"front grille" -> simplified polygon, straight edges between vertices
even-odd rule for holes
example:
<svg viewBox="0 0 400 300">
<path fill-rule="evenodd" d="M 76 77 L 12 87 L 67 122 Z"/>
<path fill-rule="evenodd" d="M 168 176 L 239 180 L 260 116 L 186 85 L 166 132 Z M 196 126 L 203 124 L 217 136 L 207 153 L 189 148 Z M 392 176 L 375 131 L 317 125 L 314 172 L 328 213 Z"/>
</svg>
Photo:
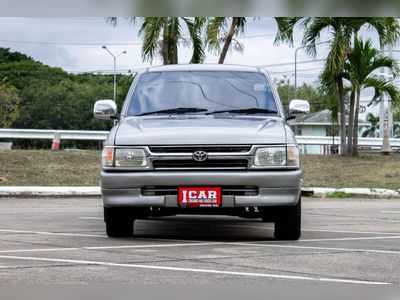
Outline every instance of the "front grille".
<svg viewBox="0 0 400 300">
<path fill-rule="evenodd" d="M 247 169 L 248 163 L 247 159 L 210 159 L 202 162 L 198 162 L 194 160 L 190 159 L 180 160 L 176 160 L 171 159 L 171 160 L 153 160 L 153 166 L 155 170 L 166 169 Z"/>
<path fill-rule="evenodd" d="M 256 196 L 260 193 L 258 187 L 254 186 L 222 186 L 222 195 L 225 196 L 231 195 L 234 196 Z M 174 186 L 149 186 L 141 188 L 141 196 L 156 196 L 177 195 L 178 193 L 178 187 Z"/>
<path fill-rule="evenodd" d="M 252 145 L 241 145 L 239 146 L 150 146 L 149 148 L 152 153 L 192 153 L 195 151 L 204 151 L 214 153 L 246 153 L 250 151 Z"/>
</svg>

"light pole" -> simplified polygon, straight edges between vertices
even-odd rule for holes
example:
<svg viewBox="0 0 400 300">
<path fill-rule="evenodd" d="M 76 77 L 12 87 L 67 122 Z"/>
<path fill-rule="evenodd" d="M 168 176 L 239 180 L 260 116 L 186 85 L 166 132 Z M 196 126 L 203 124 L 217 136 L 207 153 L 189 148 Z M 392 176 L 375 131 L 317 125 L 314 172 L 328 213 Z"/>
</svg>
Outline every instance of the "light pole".
<svg viewBox="0 0 400 300">
<path fill-rule="evenodd" d="M 295 49 L 295 68 L 294 75 L 295 79 L 294 90 L 294 99 L 298 98 L 297 97 L 297 54 L 298 50 L 305 48 L 307 47 L 305 46 L 300 46 Z M 315 43 L 315 45 L 319 45 L 329 43 L 329 41 L 325 41 L 323 42 Z"/>
<path fill-rule="evenodd" d="M 114 65 L 113 80 L 113 92 L 114 102 L 116 102 L 116 61 L 117 57 L 121 56 L 122 54 L 126 54 L 127 52 L 128 51 L 124 51 L 119 54 L 115 56 L 106 46 L 102 46 L 102 48 L 106 50 L 113 58 Z"/>
</svg>

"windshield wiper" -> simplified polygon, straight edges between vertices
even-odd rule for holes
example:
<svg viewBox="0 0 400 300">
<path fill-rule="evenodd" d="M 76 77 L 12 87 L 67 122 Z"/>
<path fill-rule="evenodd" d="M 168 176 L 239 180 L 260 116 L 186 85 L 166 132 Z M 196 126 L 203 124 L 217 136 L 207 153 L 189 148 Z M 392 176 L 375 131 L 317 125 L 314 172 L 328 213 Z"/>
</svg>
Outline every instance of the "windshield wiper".
<svg viewBox="0 0 400 300">
<path fill-rule="evenodd" d="M 277 111 L 263 108 L 245 108 L 243 109 L 236 109 L 224 110 L 214 111 L 206 113 L 207 114 L 226 113 L 235 113 L 252 114 L 261 113 L 270 114 L 274 114 L 278 113 Z"/>
<path fill-rule="evenodd" d="M 169 109 L 154 111 L 150 112 L 146 112 L 135 116 L 141 116 L 153 114 L 182 114 L 192 112 L 201 112 L 208 111 L 208 110 L 203 108 L 187 107 L 182 107 L 178 108 Z"/>
</svg>

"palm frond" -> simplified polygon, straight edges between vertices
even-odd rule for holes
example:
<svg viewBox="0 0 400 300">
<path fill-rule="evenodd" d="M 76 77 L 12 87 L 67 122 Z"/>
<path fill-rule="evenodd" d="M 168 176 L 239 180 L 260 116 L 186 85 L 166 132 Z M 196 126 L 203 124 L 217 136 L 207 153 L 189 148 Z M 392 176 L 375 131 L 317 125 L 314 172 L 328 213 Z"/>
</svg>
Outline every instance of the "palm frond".
<svg viewBox="0 0 400 300">
<path fill-rule="evenodd" d="M 285 43 L 286 43 L 290 46 L 293 46 L 293 33 L 297 22 L 303 18 L 295 17 L 276 17 L 274 18 L 278 26 L 278 30 L 274 41 L 274 45 L 279 45 Z"/>
<path fill-rule="evenodd" d="M 378 76 L 371 76 L 366 79 L 364 84 L 364 88 L 372 88 L 376 91 L 371 101 L 371 103 L 377 102 L 379 100 L 385 95 L 387 95 L 392 100 L 392 104 L 396 106 L 400 104 L 400 91 L 395 85 L 388 81 L 377 77 Z"/>
<path fill-rule="evenodd" d="M 142 55 L 143 60 L 146 61 L 152 62 L 155 54 L 159 52 L 160 46 L 159 40 L 160 38 L 160 34 L 163 29 L 164 22 L 162 17 L 145 17 L 141 27 L 139 30 L 139 35 L 143 36 Z"/>
<path fill-rule="evenodd" d="M 381 47 L 388 45 L 395 45 L 400 38 L 400 25 L 396 17 L 371 17 L 369 18 L 364 18 L 366 23 L 370 29 L 374 29 L 377 31 Z"/>
<path fill-rule="evenodd" d="M 114 26 L 115 28 L 118 24 L 118 18 L 116 17 L 107 17 L 106 20 L 106 22 Z M 128 20 L 131 24 L 135 25 L 137 20 L 137 19 L 141 19 L 138 17 L 125 17 L 124 19 Z"/>
<path fill-rule="evenodd" d="M 334 34 L 338 32 L 338 28 L 335 28 L 336 24 L 334 18 L 324 17 L 319 17 L 306 20 L 302 23 L 302 27 L 304 28 L 304 32 L 302 44 L 306 47 L 306 52 L 312 56 L 316 56 L 316 43 L 320 40 L 320 36 L 323 31 L 329 28 L 332 28 Z"/>
<path fill-rule="evenodd" d="M 220 51 L 221 42 L 221 32 L 225 31 L 227 23 L 227 17 L 215 17 L 210 19 L 207 25 L 206 44 L 208 46 L 209 50 L 215 53 Z"/>
<path fill-rule="evenodd" d="M 117 25 L 117 17 L 107 17 L 106 20 L 106 22 L 114 26 L 115 28 Z"/>
<path fill-rule="evenodd" d="M 236 30 L 236 35 L 238 35 L 243 34 L 245 29 L 246 23 L 247 22 L 245 17 L 237 17 L 238 20 Z"/>
<path fill-rule="evenodd" d="M 244 44 L 239 42 L 238 40 L 234 39 L 232 39 L 232 48 L 229 49 L 233 49 L 235 51 L 239 52 L 241 54 L 245 53 L 244 52 Z"/>
<path fill-rule="evenodd" d="M 340 31 L 335 34 L 331 43 L 331 50 L 329 51 L 325 67 L 328 73 L 332 74 L 334 76 L 338 76 L 342 72 L 345 61 L 349 47 L 350 42 Z"/>
<path fill-rule="evenodd" d="M 193 47 L 193 53 L 191 58 L 190 63 L 201 63 L 203 62 L 205 58 L 204 45 L 203 41 L 202 36 L 203 29 L 206 21 L 206 18 L 199 18 L 197 17 L 192 20 L 188 18 L 183 18 L 184 22 L 185 22 L 188 29 L 191 40 Z"/>
<path fill-rule="evenodd" d="M 178 48 L 181 37 L 181 31 L 180 18 L 178 17 L 169 17 L 168 20 L 168 50 L 169 64 L 177 64 L 178 62 Z"/>
</svg>

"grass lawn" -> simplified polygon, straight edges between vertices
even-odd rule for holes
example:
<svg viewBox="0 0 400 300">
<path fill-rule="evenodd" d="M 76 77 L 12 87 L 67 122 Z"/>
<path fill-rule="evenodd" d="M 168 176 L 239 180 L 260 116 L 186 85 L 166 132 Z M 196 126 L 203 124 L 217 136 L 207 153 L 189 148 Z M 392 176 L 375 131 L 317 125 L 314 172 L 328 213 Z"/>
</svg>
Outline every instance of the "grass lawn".
<svg viewBox="0 0 400 300">
<path fill-rule="evenodd" d="M 99 185 L 100 175 L 100 161 L 101 151 L 67 151 L 23 150 L 12 150 L 10 151 L 0 151 L 0 185 L 18 185 L 22 186 L 26 185 L 63 186 L 90 186 Z"/>
<path fill-rule="evenodd" d="M 0 185 L 36 185 L 59 186 L 90 186 L 99 184 L 100 160 L 100 151 L 63 151 L 25 150 L 13 150 L 11 151 L 0 151 Z M 302 155 L 303 176 L 306 187 L 360 187 L 400 189 L 400 155 L 383 156 L 379 155 L 364 155 L 358 158 L 332 156 Z"/>
</svg>

